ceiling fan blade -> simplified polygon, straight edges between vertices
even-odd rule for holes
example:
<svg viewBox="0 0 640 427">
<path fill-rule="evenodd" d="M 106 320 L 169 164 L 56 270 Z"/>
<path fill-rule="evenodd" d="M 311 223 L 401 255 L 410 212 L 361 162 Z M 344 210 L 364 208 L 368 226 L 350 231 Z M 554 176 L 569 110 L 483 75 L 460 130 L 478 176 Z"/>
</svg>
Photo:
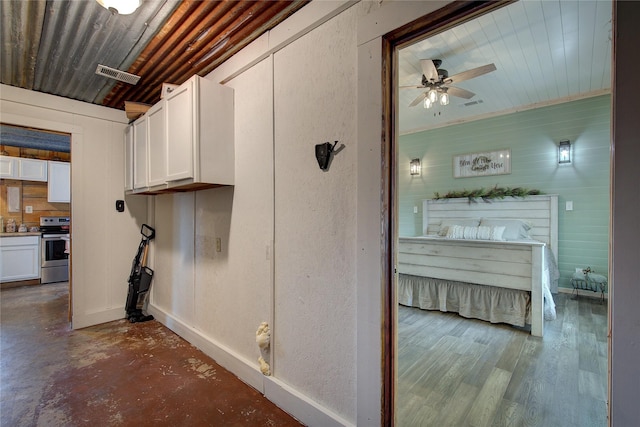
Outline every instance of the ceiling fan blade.
<svg viewBox="0 0 640 427">
<path fill-rule="evenodd" d="M 417 105 L 423 101 L 427 94 L 427 92 L 425 92 L 421 94 L 410 104 L 409 103 L 409 107 L 412 107 Z"/>
<path fill-rule="evenodd" d="M 405 89 L 409 88 L 418 89 L 424 89 L 424 86 L 406 85 L 408 86 L 399 86 L 400 89 Z"/>
<path fill-rule="evenodd" d="M 496 66 L 492 63 L 483 66 L 472 69 L 456 74 L 445 79 L 445 83 L 458 83 L 462 81 L 468 80 L 479 76 L 496 70 Z"/>
<path fill-rule="evenodd" d="M 459 88 L 457 87 L 447 86 L 447 93 L 450 95 L 466 99 L 471 99 L 476 94 L 465 89 Z"/>
<path fill-rule="evenodd" d="M 420 62 L 423 74 L 428 81 L 438 81 L 439 79 L 437 69 L 432 60 L 428 59 L 421 59 Z"/>
</svg>

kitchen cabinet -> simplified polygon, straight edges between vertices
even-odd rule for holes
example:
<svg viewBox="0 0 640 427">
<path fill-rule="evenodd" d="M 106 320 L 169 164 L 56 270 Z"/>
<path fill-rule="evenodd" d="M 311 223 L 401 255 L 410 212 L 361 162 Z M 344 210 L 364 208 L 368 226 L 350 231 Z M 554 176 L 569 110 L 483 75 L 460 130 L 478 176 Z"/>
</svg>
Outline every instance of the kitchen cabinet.
<svg viewBox="0 0 640 427">
<path fill-rule="evenodd" d="M 18 174 L 16 179 L 25 180 L 46 182 L 48 178 L 47 169 L 47 161 L 43 160 L 23 158 L 18 158 Z"/>
<path fill-rule="evenodd" d="M 17 175 L 18 162 L 18 158 L 7 156 L 0 156 L 0 177 L 7 179 L 14 179 Z"/>
<path fill-rule="evenodd" d="M 200 77 L 196 75 L 170 92 L 166 98 L 167 170 L 166 179 L 169 189 L 195 189 L 234 184 L 234 120 L 233 89 Z"/>
<path fill-rule="evenodd" d="M 8 179 L 25 180 L 47 182 L 47 160 L 42 160 L 16 157 L 6 156 L 0 156 L 0 177 Z"/>
<path fill-rule="evenodd" d="M 124 177 L 125 191 L 133 191 L 133 172 L 134 168 L 133 159 L 133 134 L 134 134 L 132 126 L 128 126 L 125 130 L 124 141 L 124 156 L 125 166 L 124 170 L 125 174 Z"/>
<path fill-rule="evenodd" d="M 144 190 L 146 190 L 148 185 L 147 164 L 147 116 L 143 115 L 133 123 L 132 127 L 133 133 L 133 186 L 134 192 Z"/>
<path fill-rule="evenodd" d="M 167 96 L 154 105 L 128 128 L 125 134 L 125 174 L 132 173 L 133 184 L 131 189 L 125 175 L 125 189 L 126 193 L 158 194 L 177 191 L 190 191 L 234 184 L 234 120 L 233 89 L 202 78 L 195 76 L 168 92 Z"/>
<path fill-rule="evenodd" d="M 4 282 L 37 279 L 40 277 L 40 236 L 17 236 L 15 237 L 0 237 L 0 265 L 2 265 L 0 276 L 0 281 Z"/>
<path fill-rule="evenodd" d="M 52 161 L 48 161 L 48 202 L 59 202 L 70 203 L 71 196 L 70 163 L 66 162 Z"/>
<path fill-rule="evenodd" d="M 167 146 L 166 123 L 166 115 L 165 102 L 162 100 L 150 108 L 145 115 L 147 118 L 147 126 L 148 186 L 152 187 L 165 184 L 167 177 Z"/>
</svg>

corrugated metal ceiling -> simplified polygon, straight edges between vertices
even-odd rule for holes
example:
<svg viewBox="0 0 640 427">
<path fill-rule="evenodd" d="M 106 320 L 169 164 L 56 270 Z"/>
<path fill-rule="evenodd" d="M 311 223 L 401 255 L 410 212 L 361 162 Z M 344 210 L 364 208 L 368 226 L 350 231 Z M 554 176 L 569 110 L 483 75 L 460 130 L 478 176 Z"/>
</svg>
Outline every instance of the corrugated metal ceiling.
<svg viewBox="0 0 640 427">
<path fill-rule="evenodd" d="M 10 1 L 2 0 L 0 4 L 1 35 L 0 54 L 0 81 L 5 84 L 124 110 L 124 100 L 152 104 L 159 100 L 162 83 L 180 84 L 195 74 L 204 76 L 232 55 L 306 4 L 309 0 L 279 1 L 206 1 L 146 0 L 132 15 L 113 15 L 93 0 L 69 1 L 60 0 Z M 134 86 L 94 74 L 98 63 L 141 76 L 140 82 Z"/>
</svg>

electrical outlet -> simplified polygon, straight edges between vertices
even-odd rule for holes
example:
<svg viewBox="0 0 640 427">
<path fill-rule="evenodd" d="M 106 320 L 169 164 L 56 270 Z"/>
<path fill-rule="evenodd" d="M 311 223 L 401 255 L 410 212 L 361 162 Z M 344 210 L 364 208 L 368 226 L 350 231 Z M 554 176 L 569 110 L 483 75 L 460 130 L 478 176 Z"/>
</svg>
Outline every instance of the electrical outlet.
<svg viewBox="0 0 640 427">
<path fill-rule="evenodd" d="M 413 210 L 414 214 L 417 214 L 418 212 L 418 206 L 414 206 Z"/>
<path fill-rule="evenodd" d="M 33 207 L 31 206 L 25 206 L 25 213 L 31 214 L 32 212 L 33 214 Z"/>
</svg>

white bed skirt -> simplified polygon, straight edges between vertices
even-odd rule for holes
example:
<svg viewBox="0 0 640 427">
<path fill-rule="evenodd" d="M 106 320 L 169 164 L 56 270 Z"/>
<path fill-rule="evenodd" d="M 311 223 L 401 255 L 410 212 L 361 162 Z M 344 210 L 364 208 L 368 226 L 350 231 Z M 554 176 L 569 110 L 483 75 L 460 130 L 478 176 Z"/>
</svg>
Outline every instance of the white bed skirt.
<svg viewBox="0 0 640 427">
<path fill-rule="evenodd" d="M 505 323 L 522 327 L 530 323 L 530 296 L 529 292 L 481 285 L 443 280 L 404 274 L 400 274 L 398 281 L 398 302 L 403 305 L 429 310 L 439 310 L 445 312 L 455 312 L 464 317 L 478 319 L 495 323 Z"/>
</svg>

